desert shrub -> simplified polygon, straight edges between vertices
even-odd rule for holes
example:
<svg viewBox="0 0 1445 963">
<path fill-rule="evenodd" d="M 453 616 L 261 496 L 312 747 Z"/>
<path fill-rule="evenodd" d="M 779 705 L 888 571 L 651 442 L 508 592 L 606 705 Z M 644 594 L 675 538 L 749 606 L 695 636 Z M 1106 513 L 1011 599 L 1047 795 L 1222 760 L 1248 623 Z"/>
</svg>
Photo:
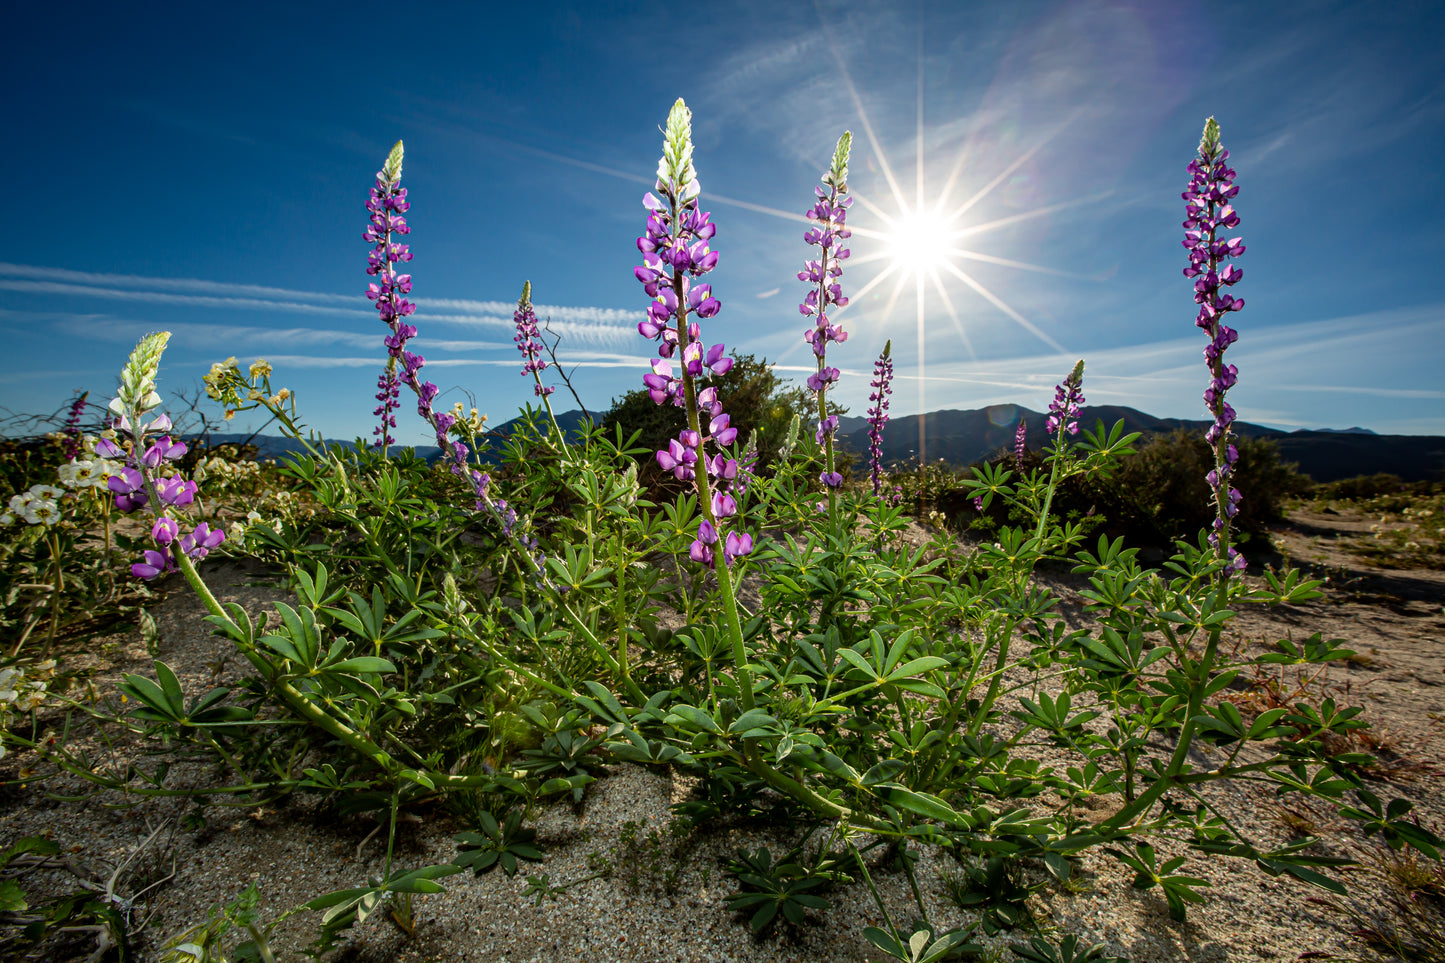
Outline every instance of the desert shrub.
<svg viewBox="0 0 1445 963">
<path fill-rule="evenodd" d="M 1361 475 L 1313 486 L 1309 493 L 1317 500 L 1341 499 L 1350 500 L 1375 497 L 1381 495 L 1399 493 L 1404 485 L 1402 479 L 1396 474 L 1381 472 L 1370 475 Z"/>
<path fill-rule="evenodd" d="M 753 471 L 758 474 L 768 473 L 777 462 L 794 416 L 800 420 L 799 439 L 806 443 L 817 420 L 816 404 L 810 392 L 776 375 L 767 359 L 735 351 L 730 354 L 735 363 L 729 372 L 713 379 L 719 400 L 731 418 L 731 425 L 739 429 L 739 444 L 756 443 L 758 455 Z M 600 417 L 601 436 L 615 440 L 618 427 L 625 441 L 635 432 L 641 432 L 635 443 L 640 481 L 654 494 L 683 488 L 659 468 L 652 452 L 665 448 L 686 424 L 683 409 L 670 405 L 655 405 L 645 389 L 637 389 L 613 400 L 611 408 Z M 846 414 L 847 409 L 830 406 L 830 413 Z"/>
<path fill-rule="evenodd" d="M 1112 534 L 1167 544 L 1208 526 L 1216 514 L 1206 477 L 1213 465 L 1211 450 L 1201 434 L 1181 429 L 1171 434 L 1152 437 L 1134 454 L 1123 459 L 1111 479 L 1093 481 L 1097 487 L 1077 493 L 1097 502 L 1106 518 L 1106 529 Z M 1233 486 L 1245 494 L 1233 523 L 1241 543 L 1266 537 L 1269 525 L 1283 521 L 1288 498 L 1307 492 L 1310 482 L 1291 465 L 1280 461 L 1276 445 L 1269 440 L 1242 436 L 1233 440 L 1240 456 L 1233 472 Z"/>
</svg>

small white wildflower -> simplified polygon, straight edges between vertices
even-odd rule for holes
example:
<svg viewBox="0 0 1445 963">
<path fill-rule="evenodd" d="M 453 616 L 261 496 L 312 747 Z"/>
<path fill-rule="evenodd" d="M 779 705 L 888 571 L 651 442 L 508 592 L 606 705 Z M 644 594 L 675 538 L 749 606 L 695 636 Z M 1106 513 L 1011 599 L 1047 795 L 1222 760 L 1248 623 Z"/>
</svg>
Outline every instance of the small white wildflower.
<svg viewBox="0 0 1445 963">
<path fill-rule="evenodd" d="M 68 487 L 75 487 L 76 481 L 76 466 L 81 462 L 69 462 L 61 464 L 57 470 L 58 477 L 62 484 Z"/>
<path fill-rule="evenodd" d="M 18 695 L 15 685 L 23 678 L 16 668 L 8 668 L 0 671 L 0 703 L 14 703 Z"/>
<path fill-rule="evenodd" d="M 29 493 L 35 498 L 40 499 L 54 500 L 60 498 L 64 493 L 63 489 L 51 485 L 37 484 L 30 487 Z"/>
<path fill-rule="evenodd" d="M 100 487 L 108 475 L 114 473 L 114 466 L 103 459 L 95 460 L 78 460 L 61 467 L 62 479 L 75 489 L 84 489 Z M 68 481 L 66 477 L 65 468 L 70 468 Z"/>
<path fill-rule="evenodd" d="M 23 515 L 30 524 L 44 524 L 48 526 L 55 526 L 60 520 L 60 511 L 57 503 L 48 499 L 37 499 L 28 504 Z"/>
<path fill-rule="evenodd" d="M 249 523 L 258 523 L 262 521 L 262 516 L 257 510 L 250 510 L 246 516 Z"/>
<path fill-rule="evenodd" d="M 228 528 L 228 533 L 232 539 L 239 539 L 243 537 L 245 532 L 245 527 L 239 522 L 232 522 Z"/>
<path fill-rule="evenodd" d="M 9 511 L 7 511 L 0 515 L 0 527 L 7 527 L 15 523 L 15 516 Z"/>
</svg>

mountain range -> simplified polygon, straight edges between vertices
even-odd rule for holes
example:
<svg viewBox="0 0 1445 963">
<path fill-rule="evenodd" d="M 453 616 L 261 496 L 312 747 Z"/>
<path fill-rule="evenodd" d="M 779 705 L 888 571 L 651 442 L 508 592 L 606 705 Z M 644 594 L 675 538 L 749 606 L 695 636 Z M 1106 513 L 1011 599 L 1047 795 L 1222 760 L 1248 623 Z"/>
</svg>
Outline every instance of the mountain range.
<svg viewBox="0 0 1445 963">
<path fill-rule="evenodd" d="M 1237 421 L 1233 427 L 1238 434 L 1273 440 L 1282 461 L 1294 464 L 1318 483 L 1362 475 L 1390 472 L 1405 481 L 1445 481 L 1445 436 L 1383 435 L 1364 428 L 1283 430 Z M 1029 447 L 1036 449 L 1043 445 L 1046 414 L 1013 405 L 1000 405 L 979 409 L 934 411 L 924 418 L 925 457 L 962 467 L 1012 448 L 1019 419 L 1025 422 Z M 1084 406 L 1077 417 L 1082 428 L 1090 428 L 1101 419 L 1107 427 L 1122 419 L 1125 432 L 1140 431 L 1146 435 L 1168 433 L 1182 428 L 1203 433 L 1209 425 L 1208 421 L 1157 417 L 1127 406 Z M 882 450 L 884 464 L 916 462 L 919 440 L 919 415 L 892 418 L 883 433 Z M 289 438 L 263 435 L 211 435 L 211 445 L 249 441 L 259 448 L 258 458 L 275 458 L 302 448 Z M 860 416 L 841 417 L 838 436 L 843 447 L 861 457 L 868 452 L 868 421 Z M 583 412 L 575 410 L 557 414 L 558 425 L 569 433 L 585 423 Z M 521 420 L 515 418 L 490 430 L 494 439 L 506 438 Z M 441 456 L 437 446 L 419 446 L 416 453 L 430 463 Z M 327 439 L 327 444 L 350 448 L 354 442 Z"/>
</svg>

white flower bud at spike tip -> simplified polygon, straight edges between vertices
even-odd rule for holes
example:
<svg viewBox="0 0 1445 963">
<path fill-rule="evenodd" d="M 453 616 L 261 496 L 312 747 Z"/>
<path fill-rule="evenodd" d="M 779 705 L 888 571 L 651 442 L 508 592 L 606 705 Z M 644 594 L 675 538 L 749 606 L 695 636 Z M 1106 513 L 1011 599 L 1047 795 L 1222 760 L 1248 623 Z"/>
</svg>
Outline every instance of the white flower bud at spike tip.
<svg viewBox="0 0 1445 963">
<path fill-rule="evenodd" d="M 1207 120 L 1202 135 L 1199 149 L 1200 155 L 1211 156 L 1219 150 L 1220 128 L 1214 117 L 1210 116 Z"/>
<path fill-rule="evenodd" d="M 828 186 L 843 192 L 847 191 L 848 164 L 851 145 L 851 132 L 845 131 L 841 136 L 837 144 L 830 171 L 825 174 L 822 180 Z"/>
<path fill-rule="evenodd" d="M 402 175 L 402 170 L 404 155 L 404 146 L 402 140 L 398 140 L 389 153 L 382 170 L 383 176 L 391 186 L 398 184 Z"/>
<path fill-rule="evenodd" d="M 700 184 L 696 178 L 692 163 L 691 114 L 683 99 L 679 97 L 670 111 L 665 136 L 664 152 L 658 166 L 657 177 L 660 184 L 677 190 L 678 201 L 686 201 L 699 196 Z"/>
<path fill-rule="evenodd" d="M 146 336 L 137 344 L 121 374 L 121 382 L 117 397 L 109 405 L 110 410 L 123 417 L 141 414 L 159 405 L 162 400 L 155 390 L 155 382 L 161 358 L 170 336 L 170 332 L 157 332 Z"/>
</svg>

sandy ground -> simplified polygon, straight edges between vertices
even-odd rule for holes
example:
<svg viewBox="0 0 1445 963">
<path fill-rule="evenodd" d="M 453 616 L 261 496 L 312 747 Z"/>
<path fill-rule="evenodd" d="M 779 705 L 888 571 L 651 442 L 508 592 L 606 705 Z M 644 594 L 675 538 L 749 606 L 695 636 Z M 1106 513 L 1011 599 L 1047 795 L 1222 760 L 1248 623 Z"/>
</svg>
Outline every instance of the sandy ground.
<svg viewBox="0 0 1445 963">
<path fill-rule="evenodd" d="M 546 859 L 509 878 L 500 872 L 446 878 L 447 893 L 417 899 L 415 932 L 408 936 L 378 912 L 333 958 L 362 961 L 777 961 L 858 963 L 883 957 L 861 936 L 864 926 L 883 924 L 877 907 L 861 882 L 830 892 L 832 908 L 756 939 L 723 902 L 737 885 L 724 869 L 736 850 L 766 845 L 776 855 L 794 841 L 779 827 L 736 820 L 684 836 L 669 835 L 670 807 L 688 791 L 667 772 L 614 763 L 580 808 L 560 803 L 541 810 L 535 827 Z M 130 856 L 135 872 L 118 878 L 120 896 L 164 878 L 130 909 L 139 960 L 158 959 L 158 947 L 252 882 L 260 887 L 262 919 L 270 919 L 320 894 L 358 884 L 381 869 L 386 837 L 368 817 L 337 819 L 303 798 L 276 811 L 211 807 L 203 827 L 181 828 L 187 801 L 106 794 L 66 803 L 54 797 L 83 795 L 83 781 L 61 777 L 5 790 L 0 799 L 0 846 L 40 834 L 57 842 L 78 871 L 102 882 Z M 1331 666 L 1325 679 L 1342 703 L 1363 705 L 1387 783 L 1372 786 L 1380 796 L 1410 798 L 1426 825 L 1445 832 L 1445 624 L 1445 572 L 1373 569 L 1348 551 L 1348 539 L 1368 530 L 1369 518 L 1301 511 L 1276 539 L 1283 554 L 1314 577 L 1328 578 L 1329 597 L 1295 610 L 1246 610 L 1234 624 L 1230 644 L 1249 648 L 1318 633 L 1343 640 L 1359 656 Z M 1047 886 L 1029 901 L 1035 916 L 1055 933 L 1076 932 L 1135 962 L 1290 960 L 1310 952 L 1362 955 L 1350 921 L 1306 898 L 1323 894 L 1288 877 L 1273 878 L 1240 861 L 1191 861 L 1187 870 L 1215 884 L 1184 925 L 1172 922 L 1160 894 L 1131 889 L 1132 876 L 1108 856 L 1090 854 L 1071 893 Z M 242 665 L 209 633 L 198 602 L 178 579 L 157 608 L 158 650 L 192 694 L 238 679 Z M 1309 825 L 1322 852 L 1347 855 L 1366 845 L 1352 825 L 1319 811 L 1282 811 L 1267 787 L 1243 786 L 1212 790 L 1233 819 L 1264 842 L 1284 843 Z M 242 604 L 254 619 L 287 596 L 274 575 L 255 565 L 222 560 L 206 564 L 205 575 L 220 599 Z M 409 867 L 444 862 L 454 855 L 451 834 L 468 828 L 438 810 L 421 809 L 402 824 L 396 858 Z M 75 660 L 92 665 L 97 691 L 109 692 L 123 672 L 151 672 L 145 644 L 135 632 L 98 643 Z M 974 919 L 949 900 L 942 877 L 957 868 L 952 855 L 928 850 L 917 868 L 931 920 L 943 929 Z M 905 926 L 916 914 L 904 875 L 880 861 L 869 865 L 895 922 Z M 296 949 L 314 937 L 319 914 L 302 912 L 282 925 L 274 937 L 280 959 L 299 959 Z M 527 876 L 545 873 L 553 886 L 592 875 L 603 858 L 614 871 L 539 902 L 523 896 Z M 105 745 L 89 737 L 97 764 L 130 758 L 149 768 L 157 761 L 132 744 Z M 1080 612 L 1079 583 L 1065 575 L 1042 576 L 1064 599 L 1066 612 Z M 166 784 L 195 785 L 211 777 L 204 765 L 178 764 Z M 15 752 L 0 761 L 0 778 L 15 780 L 33 759 Z M 54 960 L 86 959 L 96 942 L 84 936 Z M 31 879 L 40 888 L 74 880 L 52 871 Z M 987 942 L 1003 946 L 1022 937 L 1007 933 Z"/>
</svg>

